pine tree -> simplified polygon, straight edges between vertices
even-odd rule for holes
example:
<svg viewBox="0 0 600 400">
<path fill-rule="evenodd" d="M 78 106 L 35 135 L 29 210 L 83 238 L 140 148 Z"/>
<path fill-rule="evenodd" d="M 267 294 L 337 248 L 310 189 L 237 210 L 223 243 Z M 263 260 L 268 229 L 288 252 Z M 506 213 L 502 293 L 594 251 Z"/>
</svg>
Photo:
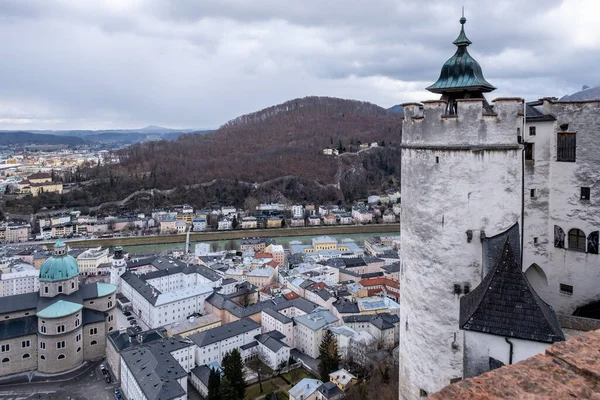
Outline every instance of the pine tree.
<svg viewBox="0 0 600 400">
<path fill-rule="evenodd" d="M 237 390 L 229 379 L 225 375 L 221 380 L 220 384 L 219 393 L 219 400 L 235 400 L 244 399 L 238 397 Z"/>
<path fill-rule="evenodd" d="M 237 399 L 243 399 L 245 395 L 245 383 L 243 367 L 243 363 L 240 352 L 236 347 L 224 356 L 222 364 L 222 368 L 225 376 L 221 381 L 221 387 L 224 383 L 226 377 L 229 382 L 237 395 Z M 223 396 L 222 400 L 226 400 Z"/>
<path fill-rule="evenodd" d="M 213 368 L 210 369 L 208 384 L 208 391 L 207 400 L 220 400 L 220 392 L 221 376 L 220 372 Z"/>
<path fill-rule="evenodd" d="M 329 380 L 329 374 L 337 370 L 339 365 L 340 359 L 338 351 L 336 339 L 331 331 L 326 330 L 325 334 L 319 347 L 319 365 L 318 367 L 321 380 L 325 382 Z"/>
</svg>

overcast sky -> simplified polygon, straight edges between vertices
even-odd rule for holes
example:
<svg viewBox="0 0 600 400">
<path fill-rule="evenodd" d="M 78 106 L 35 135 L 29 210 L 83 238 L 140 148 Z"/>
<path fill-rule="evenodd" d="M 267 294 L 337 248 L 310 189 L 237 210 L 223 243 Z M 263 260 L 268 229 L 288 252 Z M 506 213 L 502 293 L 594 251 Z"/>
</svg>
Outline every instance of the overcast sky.
<svg viewBox="0 0 600 400">
<path fill-rule="evenodd" d="M 458 34 L 461 5 L 465 6 L 467 36 L 474 42 L 468 49 L 481 65 L 487 80 L 499 88 L 487 97 L 518 96 L 531 100 L 546 96 L 560 96 L 580 90 L 582 85 L 600 84 L 600 0 L 460 0 L 342 0 L 104 0 L 0 0 L 0 129 L 75 129 L 138 128 L 149 124 L 180 128 L 214 128 L 239 115 L 292 99 L 312 95 L 331 96 L 369 101 L 385 107 L 404 102 L 438 98 L 423 89 L 438 78 L 441 65 L 456 51 L 452 42 Z"/>
</svg>

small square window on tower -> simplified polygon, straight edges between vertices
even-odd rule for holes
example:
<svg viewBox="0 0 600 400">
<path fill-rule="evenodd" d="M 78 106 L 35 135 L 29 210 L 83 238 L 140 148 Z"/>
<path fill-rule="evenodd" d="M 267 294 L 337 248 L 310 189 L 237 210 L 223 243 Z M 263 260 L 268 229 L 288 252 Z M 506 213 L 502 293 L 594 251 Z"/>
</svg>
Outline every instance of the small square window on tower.
<svg viewBox="0 0 600 400">
<path fill-rule="evenodd" d="M 561 282 L 560 287 L 560 292 L 563 293 L 571 295 L 573 294 L 573 287 L 572 285 L 562 284 Z"/>
<path fill-rule="evenodd" d="M 529 129 L 529 135 L 531 136 L 535 136 L 536 134 L 536 127 L 534 126 L 530 126 Z"/>
<path fill-rule="evenodd" d="M 534 237 L 533 240 L 534 244 L 538 244 L 538 237 Z"/>
<path fill-rule="evenodd" d="M 590 200 L 590 188 L 588 187 L 581 187 L 581 191 L 580 196 L 581 200 Z"/>
<path fill-rule="evenodd" d="M 530 189 L 530 196 L 531 198 L 535 198 L 536 196 L 536 189 Z"/>
</svg>

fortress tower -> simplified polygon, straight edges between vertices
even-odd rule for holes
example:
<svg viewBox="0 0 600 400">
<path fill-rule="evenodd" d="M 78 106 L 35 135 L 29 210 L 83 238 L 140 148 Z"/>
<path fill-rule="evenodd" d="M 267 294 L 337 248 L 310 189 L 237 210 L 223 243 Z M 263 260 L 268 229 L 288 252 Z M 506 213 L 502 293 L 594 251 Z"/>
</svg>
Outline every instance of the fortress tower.
<svg viewBox="0 0 600 400">
<path fill-rule="evenodd" d="M 483 275 L 481 239 L 503 232 L 521 220 L 522 194 L 522 147 L 518 140 L 523 124 L 523 99 L 505 98 L 493 100 L 490 106 L 483 95 L 496 89 L 484 79 L 480 65 L 469 54 L 467 48 L 471 43 L 464 31 L 466 18 L 462 17 L 460 34 L 454 43 L 457 47 L 456 53 L 443 65 L 439 79 L 427 89 L 442 96 L 440 100 L 404 105 L 401 176 L 402 186 L 401 238 L 403 258 L 401 270 L 400 399 L 417 399 L 426 396 L 463 377 L 463 335 L 459 328 L 459 298 L 480 283 Z"/>
</svg>

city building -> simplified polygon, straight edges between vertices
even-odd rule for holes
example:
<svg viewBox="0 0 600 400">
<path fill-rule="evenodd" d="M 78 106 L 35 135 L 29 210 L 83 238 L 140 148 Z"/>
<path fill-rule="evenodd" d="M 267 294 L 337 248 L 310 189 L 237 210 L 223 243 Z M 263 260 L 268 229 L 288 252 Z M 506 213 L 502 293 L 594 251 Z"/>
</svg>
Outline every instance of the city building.
<svg viewBox="0 0 600 400">
<path fill-rule="evenodd" d="M 122 394 L 128 399 L 161 400 L 165 399 L 174 400 L 187 400 L 188 373 L 195 367 L 195 346 L 191 341 L 183 339 L 163 339 L 143 344 L 121 352 L 121 368 L 120 381 Z"/>
<path fill-rule="evenodd" d="M 215 361 L 220 364 L 225 354 L 234 349 L 255 341 L 255 336 L 260 335 L 261 325 L 247 318 L 240 320 L 201 332 L 190 335 L 189 337 L 196 345 L 196 361 L 197 365 L 204 365 Z"/>
<path fill-rule="evenodd" d="M 270 266 L 267 266 L 263 268 L 257 268 L 250 271 L 246 274 L 246 280 L 253 285 L 261 289 L 265 286 L 275 281 L 278 275 L 278 267 L 274 268 Z"/>
<path fill-rule="evenodd" d="M 131 301 L 132 311 L 151 329 L 166 325 L 170 323 L 183 321 L 196 313 L 205 314 L 204 300 L 213 293 L 213 289 L 221 285 L 222 277 L 209 268 L 201 265 L 188 265 L 176 263 L 170 259 L 164 269 L 155 270 L 151 272 L 138 273 L 132 270 L 131 266 L 127 266 L 127 271 L 120 276 L 122 294 Z"/>
<path fill-rule="evenodd" d="M 31 228 L 30 224 L 26 223 L 9 223 L 0 228 L 0 229 L 4 228 L 4 241 L 7 243 L 17 243 L 24 242 L 28 241 L 31 232 Z"/>
<path fill-rule="evenodd" d="M 201 217 L 197 217 L 192 219 L 192 231 L 197 232 L 201 232 L 206 230 L 206 219 Z"/>
<path fill-rule="evenodd" d="M 330 382 L 334 383 L 340 390 L 345 391 L 352 385 L 356 383 L 358 379 L 352 374 L 348 371 L 343 368 L 329 374 Z"/>
<path fill-rule="evenodd" d="M 277 331 L 269 331 L 265 333 L 254 336 L 257 343 L 257 351 L 261 360 L 273 370 L 275 370 L 286 365 L 290 357 L 290 347 L 283 341 L 285 335 Z"/>
<path fill-rule="evenodd" d="M 39 291 L 39 271 L 32 266 L 33 265 L 17 262 L 6 268 L 2 268 L 2 272 L 0 275 L 0 297 L 9 296 Z"/>
<path fill-rule="evenodd" d="M 77 256 L 77 260 L 80 270 L 80 274 L 87 276 L 94 275 L 98 275 L 98 267 L 102 264 L 107 263 L 109 258 L 109 248 L 103 248 L 99 247 L 86 250 Z"/>
<path fill-rule="evenodd" d="M 114 310 L 116 305 L 116 286 L 102 283 L 80 284 L 77 261 L 67 254 L 67 247 L 60 240 L 55 243 L 53 255 L 42 264 L 39 274 L 39 291 L 4 297 L 0 303 L 0 342 L 1 350 L 0 377 L 27 371 L 37 371 L 48 374 L 53 374 L 71 370 L 80 366 L 86 361 L 98 360 L 105 356 L 106 342 L 106 334 L 115 330 L 116 322 Z"/>
<path fill-rule="evenodd" d="M 319 357 L 319 347 L 322 341 L 324 333 L 328 327 L 339 325 L 340 320 L 328 310 L 319 309 L 307 314 L 294 317 L 295 324 L 295 348 L 309 356 L 315 358 Z"/>
</svg>

